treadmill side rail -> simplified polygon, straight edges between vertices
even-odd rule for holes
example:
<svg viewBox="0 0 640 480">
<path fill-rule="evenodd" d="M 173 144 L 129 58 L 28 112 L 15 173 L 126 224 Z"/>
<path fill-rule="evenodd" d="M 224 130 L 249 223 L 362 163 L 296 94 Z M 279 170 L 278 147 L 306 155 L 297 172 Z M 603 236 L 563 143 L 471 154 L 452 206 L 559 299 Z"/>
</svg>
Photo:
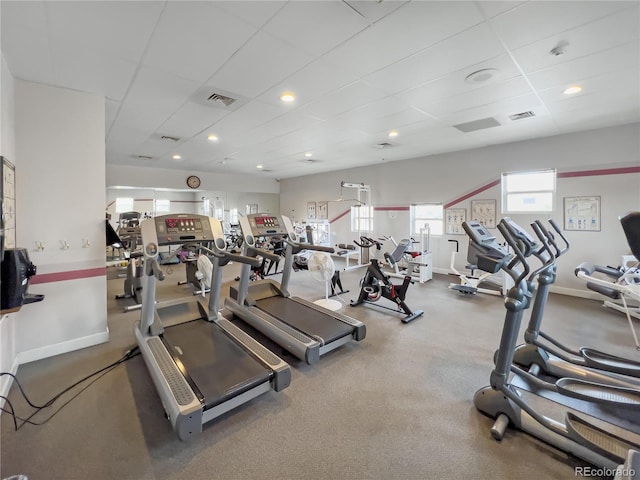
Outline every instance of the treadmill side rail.
<svg viewBox="0 0 640 480">
<path fill-rule="evenodd" d="M 227 319 L 221 318 L 216 323 L 229 335 L 242 345 L 266 366 L 273 371 L 272 388 L 278 392 L 289 386 L 291 381 L 291 370 L 289 365 Z"/>
</svg>

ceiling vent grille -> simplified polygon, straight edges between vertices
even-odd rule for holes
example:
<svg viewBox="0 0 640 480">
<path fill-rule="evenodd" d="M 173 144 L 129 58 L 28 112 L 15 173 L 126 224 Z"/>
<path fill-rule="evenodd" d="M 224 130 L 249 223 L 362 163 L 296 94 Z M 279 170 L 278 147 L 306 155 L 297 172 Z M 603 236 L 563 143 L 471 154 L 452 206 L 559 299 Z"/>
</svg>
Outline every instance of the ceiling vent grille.
<svg viewBox="0 0 640 480">
<path fill-rule="evenodd" d="M 143 160 L 152 160 L 153 158 L 152 156 L 144 155 L 137 155 L 137 158 Z"/>
<path fill-rule="evenodd" d="M 381 142 L 383 143 L 376 144 L 375 147 L 379 149 L 384 149 L 389 148 L 393 146 L 393 144 L 386 142 Z"/>
<path fill-rule="evenodd" d="M 209 102 L 221 104 L 227 107 L 234 103 L 236 99 L 216 93 L 213 93 L 207 97 L 207 102 Z"/>
<path fill-rule="evenodd" d="M 452 126 L 464 133 L 467 133 L 483 129 L 491 128 L 497 126 L 501 125 L 495 118 L 491 117 L 486 118 L 477 120 L 460 124 L 454 125 Z"/>
<path fill-rule="evenodd" d="M 513 121 L 514 121 L 526 118 L 534 117 L 535 113 L 532 111 L 525 111 L 527 112 L 523 112 L 511 115 L 508 117 Z"/>
<path fill-rule="evenodd" d="M 162 140 L 166 140 L 174 142 L 176 142 L 176 143 L 180 141 L 180 138 L 178 137 L 163 135 L 161 137 Z"/>
</svg>

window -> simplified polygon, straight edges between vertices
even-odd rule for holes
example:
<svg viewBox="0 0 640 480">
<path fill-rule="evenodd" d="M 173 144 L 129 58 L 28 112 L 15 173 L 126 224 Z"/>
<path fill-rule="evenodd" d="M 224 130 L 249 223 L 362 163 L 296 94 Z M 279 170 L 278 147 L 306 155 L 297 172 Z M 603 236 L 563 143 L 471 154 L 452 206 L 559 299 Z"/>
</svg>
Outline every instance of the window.
<svg viewBox="0 0 640 480">
<path fill-rule="evenodd" d="M 502 214 L 525 213 L 541 213 L 553 211 L 556 182 L 556 169 L 544 170 L 523 172 L 503 173 L 501 177 L 502 193 Z"/>
<path fill-rule="evenodd" d="M 442 204 L 428 203 L 422 204 L 414 204 L 410 206 L 411 235 L 419 235 L 422 229 L 428 225 L 431 234 L 438 235 L 442 235 L 444 230 L 443 227 L 443 208 Z"/>
<path fill-rule="evenodd" d="M 373 207 L 364 205 L 351 206 L 351 232 L 373 232 Z"/>
<path fill-rule="evenodd" d="M 133 198 L 118 197 L 116 200 L 116 213 L 121 213 L 133 211 L 134 207 L 134 202 Z"/>
<path fill-rule="evenodd" d="M 229 223 L 233 225 L 237 225 L 239 224 L 238 215 L 238 210 L 237 208 L 233 208 L 229 210 Z"/>
<path fill-rule="evenodd" d="M 155 199 L 155 215 L 170 213 L 170 200 L 159 199 Z"/>
</svg>

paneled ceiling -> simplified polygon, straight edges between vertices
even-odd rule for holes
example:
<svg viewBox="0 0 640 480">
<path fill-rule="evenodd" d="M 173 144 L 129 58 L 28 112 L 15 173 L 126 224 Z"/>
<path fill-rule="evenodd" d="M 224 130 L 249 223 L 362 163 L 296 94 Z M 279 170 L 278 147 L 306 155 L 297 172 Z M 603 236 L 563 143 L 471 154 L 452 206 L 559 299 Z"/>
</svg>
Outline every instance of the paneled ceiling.
<svg viewBox="0 0 640 480">
<path fill-rule="evenodd" d="M 102 95 L 106 98 L 106 156 L 108 164 L 259 175 L 284 178 L 640 121 L 640 5 L 638 1 L 218 1 L 202 2 L 180 1 L 1 1 L 1 48 L 13 76 L 20 79 Z M 292 103 L 281 102 L 280 95 L 287 90 L 297 96 Z M 571 96 L 562 92 L 571 85 L 581 85 L 582 91 Z M 219 96 L 235 100 L 228 106 Z"/>
</svg>

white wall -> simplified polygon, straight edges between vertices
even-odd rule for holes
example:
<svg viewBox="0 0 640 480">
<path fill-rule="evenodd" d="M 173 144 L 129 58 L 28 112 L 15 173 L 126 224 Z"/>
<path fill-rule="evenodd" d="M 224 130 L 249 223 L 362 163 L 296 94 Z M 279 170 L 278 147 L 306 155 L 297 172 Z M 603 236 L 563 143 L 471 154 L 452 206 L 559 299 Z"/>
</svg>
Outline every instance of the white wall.
<svg viewBox="0 0 640 480">
<path fill-rule="evenodd" d="M 280 180 L 281 213 L 303 219 L 307 201 L 323 201 L 340 197 L 353 198 L 355 191 L 340 188 L 340 181 L 372 185 L 372 205 L 405 208 L 412 203 L 425 202 L 449 203 L 499 178 L 502 172 L 547 168 L 558 168 L 558 173 L 640 165 L 640 124 L 621 126 L 425 157 L 397 162 L 381 163 L 373 166 Z M 573 248 L 559 262 L 558 288 L 586 290 L 573 274 L 574 267 L 584 260 L 617 266 L 621 255 L 629 251 L 617 219 L 619 215 L 631 210 L 640 210 L 640 173 L 558 178 L 556 208 L 551 217 L 563 224 L 563 196 L 602 196 L 602 232 L 566 232 Z M 404 210 L 393 212 L 377 211 L 374 218 L 375 236 L 392 235 L 397 239 L 409 236 L 409 212 Z M 444 235 L 440 237 L 432 236 L 431 247 L 435 271 L 447 272 L 452 248 L 448 238 L 458 239 L 461 245 L 460 268 L 465 264 L 467 239 L 463 236 Z M 350 216 L 346 215 L 331 223 L 333 243 L 352 241 L 355 234 L 350 231 Z M 469 217 L 471 199 L 496 199 L 500 218 L 500 186 L 495 186 L 451 207 L 466 208 Z M 350 203 L 329 203 L 329 219 L 334 219 L 349 208 Z M 526 226 L 537 216 L 513 215 L 514 220 Z M 564 293 L 582 294 L 577 291 Z M 498 230 L 491 231 L 499 236 Z"/>
<path fill-rule="evenodd" d="M 5 157 L 14 164 L 16 163 L 15 155 L 14 100 L 14 79 L 2 54 L 0 52 L 0 155 Z M 4 315 L 0 320 L 0 372 L 10 372 L 15 374 L 18 366 L 15 342 L 15 315 Z M 2 376 L 0 380 L 0 395 L 6 396 L 11 384 L 9 376 Z M 5 402 L 0 401 L 0 407 Z"/>
<path fill-rule="evenodd" d="M 208 172 L 199 172 L 168 169 L 135 167 L 119 165 L 107 165 L 106 170 L 106 187 L 123 186 L 150 188 L 163 188 L 182 189 L 186 188 L 186 178 L 190 175 L 198 175 L 201 179 L 200 191 L 254 192 L 271 193 L 279 193 L 279 183 L 274 179 L 261 176 L 223 174 Z"/>
<path fill-rule="evenodd" d="M 108 337 L 106 302 L 106 282 L 104 241 L 105 175 L 105 114 L 104 99 L 98 96 L 16 80 L 15 102 L 17 221 L 17 244 L 28 249 L 32 262 L 37 265 L 38 274 L 33 281 L 29 291 L 47 295 L 43 302 L 25 306 L 16 315 L 16 348 L 22 363 L 106 341 Z M 44 244 L 44 251 L 36 251 L 36 241 Z M 62 248 L 64 241 L 70 245 L 68 249 Z M 35 284 L 39 276 L 45 283 Z"/>
</svg>

